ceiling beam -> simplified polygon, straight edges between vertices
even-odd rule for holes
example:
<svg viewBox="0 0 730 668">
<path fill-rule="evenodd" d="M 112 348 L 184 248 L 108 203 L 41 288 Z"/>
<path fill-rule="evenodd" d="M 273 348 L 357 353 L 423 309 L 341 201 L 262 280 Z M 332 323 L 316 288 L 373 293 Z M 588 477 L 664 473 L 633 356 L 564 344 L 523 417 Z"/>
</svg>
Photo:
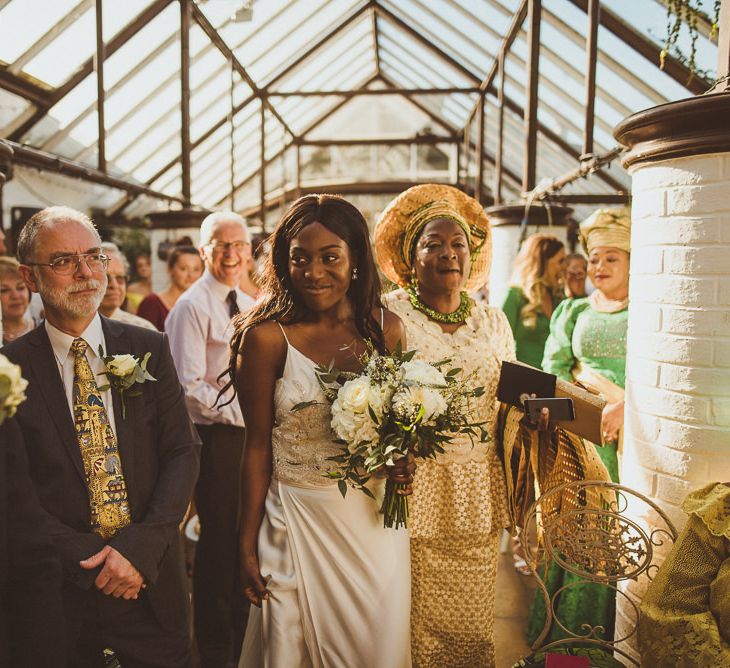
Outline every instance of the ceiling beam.
<svg viewBox="0 0 730 668">
<path fill-rule="evenodd" d="M 289 97 L 336 96 L 353 97 L 362 95 L 367 96 L 398 95 L 406 96 L 419 95 L 439 95 L 462 94 L 473 94 L 479 92 L 479 88 L 475 87 L 423 88 L 398 88 L 397 86 L 392 89 L 388 88 L 375 89 L 369 88 L 360 88 L 356 90 L 325 90 L 303 91 L 280 91 L 268 93 L 269 97 Z"/>
<path fill-rule="evenodd" d="M 435 113 L 429 108 L 418 100 L 414 99 L 414 96 L 404 98 L 426 115 L 432 120 L 446 129 L 453 135 L 459 134 L 458 129 L 453 125 Z M 398 88 L 389 78 L 380 73 L 379 77 L 381 81 L 392 88 Z"/>
<path fill-rule="evenodd" d="M 25 122 L 12 133 L 9 138 L 14 141 L 18 141 L 46 115 L 49 109 L 57 103 L 80 84 L 86 77 L 93 74 L 95 55 L 92 55 L 79 67 L 75 73 L 60 86 L 54 89 L 44 104 L 39 106 L 38 110 Z M 170 4 L 173 0 L 156 0 L 117 33 L 106 45 L 105 58 L 109 58 L 130 39 L 151 21 Z"/>
<path fill-rule="evenodd" d="M 146 185 L 132 182 L 109 175 L 101 171 L 73 161 L 11 141 L 4 140 L 13 150 L 13 164 L 20 165 L 55 173 L 89 182 L 96 183 L 112 188 L 118 189 L 133 195 L 145 195 L 166 201 L 182 203 L 182 198 L 168 195 L 150 188 Z"/>
<path fill-rule="evenodd" d="M 4 89 L 27 100 L 35 105 L 40 107 L 47 104 L 52 91 L 32 82 L 27 76 L 13 74 L 5 67 L 0 66 L 0 88 Z"/>
<path fill-rule="evenodd" d="M 370 10 L 371 18 L 371 24 L 373 40 L 373 45 L 375 68 L 376 74 L 381 74 L 380 64 L 379 34 L 377 20 L 377 14 L 373 5 Z"/>
</svg>

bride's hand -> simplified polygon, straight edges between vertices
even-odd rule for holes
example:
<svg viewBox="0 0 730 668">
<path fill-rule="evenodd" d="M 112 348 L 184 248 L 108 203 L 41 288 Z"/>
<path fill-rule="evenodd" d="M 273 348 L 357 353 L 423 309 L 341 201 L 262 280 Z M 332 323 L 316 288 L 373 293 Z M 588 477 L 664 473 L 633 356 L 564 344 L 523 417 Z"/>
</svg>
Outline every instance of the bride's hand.
<svg viewBox="0 0 730 668">
<path fill-rule="evenodd" d="M 270 593 L 261 574 L 257 554 L 241 555 L 241 578 L 244 594 L 249 601 L 258 607 L 261 607 L 262 601 L 269 598 Z"/>
<path fill-rule="evenodd" d="M 402 486 L 397 489 L 396 494 L 407 496 L 413 494 L 412 485 L 416 468 L 415 457 L 409 452 L 407 456 L 396 461 L 393 466 L 388 466 L 384 467 L 387 477 L 395 483 Z"/>
</svg>

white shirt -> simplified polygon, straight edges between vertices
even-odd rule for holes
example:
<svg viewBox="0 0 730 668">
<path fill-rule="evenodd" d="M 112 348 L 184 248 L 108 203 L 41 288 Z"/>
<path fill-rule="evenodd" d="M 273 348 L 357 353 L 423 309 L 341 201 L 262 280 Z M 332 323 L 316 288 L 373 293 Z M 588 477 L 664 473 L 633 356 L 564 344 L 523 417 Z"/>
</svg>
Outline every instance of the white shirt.
<svg viewBox="0 0 730 668">
<path fill-rule="evenodd" d="M 169 338 L 172 355 L 180 380 L 186 393 L 187 408 L 194 424 L 225 424 L 243 427 L 244 423 L 237 399 L 222 407 L 216 407 L 217 395 L 227 380 L 218 381 L 218 376 L 228 368 L 230 359 L 230 341 L 234 331 L 226 298 L 231 289 L 236 289 L 237 303 L 241 312 L 246 311 L 254 304 L 254 300 L 239 289 L 230 287 L 220 282 L 206 269 L 202 277 L 191 286 L 177 301 L 166 318 L 165 331 Z M 231 397 L 233 391 L 228 391 L 220 401 L 225 401 Z"/>
<path fill-rule="evenodd" d="M 156 327 L 149 321 L 141 317 L 123 310 L 121 308 L 117 308 L 109 317 L 109 318 L 123 323 L 132 325 L 155 331 L 157 331 Z"/>
<path fill-rule="evenodd" d="M 61 331 L 55 327 L 46 319 L 44 324 L 51 344 L 65 390 L 70 412 L 73 420 L 73 391 L 74 369 L 74 355 L 70 349 L 75 337 Z M 99 374 L 105 371 L 105 366 L 98 353 L 100 345 L 106 354 L 106 344 L 100 318 L 97 312 L 94 318 L 80 337 L 84 339 L 88 345 L 86 357 L 97 381 L 97 385 L 102 386 L 107 384 L 107 377 Z M 116 435 L 114 410 L 111 389 L 100 391 L 100 393 L 110 425 Z"/>
</svg>

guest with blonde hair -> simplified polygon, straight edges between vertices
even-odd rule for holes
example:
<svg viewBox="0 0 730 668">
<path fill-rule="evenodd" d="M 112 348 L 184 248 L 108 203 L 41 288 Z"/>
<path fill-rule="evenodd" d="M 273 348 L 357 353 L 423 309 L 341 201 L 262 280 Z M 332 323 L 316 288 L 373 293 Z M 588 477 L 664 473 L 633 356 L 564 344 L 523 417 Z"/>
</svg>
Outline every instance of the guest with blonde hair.
<svg viewBox="0 0 730 668">
<path fill-rule="evenodd" d="M 564 296 L 562 284 L 565 267 L 565 251 L 563 243 L 554 236 L 539 234 L 534 234 L 525 241 L 515 261 L 512 283 L 502 305 L 515 339 L 517 360 L 540 369 L 545 345 L 550 329 L 550 319 L 554 310 Z"/>
<path fill-rule="evenodd" d="M 34 319 L 27 314 L 30 297 L 30 293 L 22 278 L 17 260 L 11 257 L 0 257 L 0 303 L 2 311 L 2 340 L 5 345 L 33 329 L 37 324 Z"/>
</svg>

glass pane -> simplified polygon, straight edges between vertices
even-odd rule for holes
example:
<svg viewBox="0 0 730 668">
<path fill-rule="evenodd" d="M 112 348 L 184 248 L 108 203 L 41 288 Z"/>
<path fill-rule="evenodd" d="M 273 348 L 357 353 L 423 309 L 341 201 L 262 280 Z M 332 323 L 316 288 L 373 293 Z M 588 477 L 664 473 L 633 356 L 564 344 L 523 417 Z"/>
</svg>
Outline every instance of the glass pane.
<svg viewBox="0 0 730 668">
<path fill-rule="evenodd" d="M 8 135 L 10 124 L 30 108 L 30 104 L 23 98 L 2 89 L 0 89 L 0 137 Z"/>
<path fill-rule="evenodd" d="M 25 52 L 49 30 L 73 9 L 78 0 L 13 0 L 0 11 L 0 60 L 10 64 Z M 69 65 L 66 69 L 69 74 L 72 70 Z M 31 15 L 34 20 L 28 20 Z"/>
<path fill-rule="evenodd" d="M 95 26 L 95 12 L 92 8 L 87 11 L 64 31 L 25 66 L 24 71 L 37 78 L 55 87 L 62 83 L 85 61 L 94 54 L 96 49 Z M 38 10 L 34 10 L 29 15 L 36 16 Z"/>
</svg>

